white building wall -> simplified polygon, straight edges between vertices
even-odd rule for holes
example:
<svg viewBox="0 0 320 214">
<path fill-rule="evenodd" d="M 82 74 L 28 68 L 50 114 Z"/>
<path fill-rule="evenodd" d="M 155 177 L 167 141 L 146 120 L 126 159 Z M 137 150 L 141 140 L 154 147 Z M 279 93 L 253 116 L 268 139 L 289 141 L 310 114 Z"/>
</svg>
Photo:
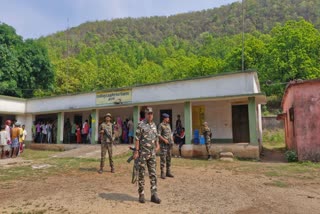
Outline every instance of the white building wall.
<svg viewBox="0 0 320 214">
<path fill-rule="evenodd" d="M 251 94 L 254 93 L 254 73 L 240 73 L 236 74 L 223 76 L 210 77 L 208 78 L 174 82 L 154 85 L 144 86 L 133 88 L 132 95 L 133 102 L 152 102 L 172 100 L 195 99 L 209 97 L 214 97 Z"/>
<path fill-rule="evenodd" d="M 205 121 L 208 122 L 209 127 L 212 129 L 213 133 L 213 138 L 224 139 L 232 139 L 233 137 L 232 126 L 232 107 L 231 102 L 227 101 L 213 101 L 209 102 L 193 102 L 192 105 L 195 106 L 199 106 L 204 105 L 205 107 Z"/>
<path fill-rule="evenodd" d="M 0 96 L 0 112 L 2 113 L 6 113 L 10 114 L 19 113 L 17 114 L 21 113 L 21 114 L 25 113 L 26 101 L 27 100 L 21 99 L 8 97 L 4 96 Z"/>
<path fill-rule="evenodd" d="M 26 107 L 26 111 L 29 113 L 47 112 L 68 111 L 85 108 L 95 108 L 96 103 L 95 98 L 96 100 L 96 94 L 94 93 L 89 93 L 85 94 L 71 95 L 64 96 L 60 96 L 48 98 L 36 99 L 31 99 L 27 101 Z"/>
<path fill-rule="evenodd" d="M 141 86 L 132 88 L 132 103 L 143 105 L 145 103 L 182 100 L 189 100 L 210 97 L 219 97 L 226 96 L 243 95 L 255 93 L 259 93 L 260 91 L 255 79 L 255 73 L 238 73 L 233 74 L 188 80 Z M 79 109 L 92 109 L 96 108 L 96 92 L 82 94 L 61 96 L 38 99 L 30 99 L 26 101 L 26 112 L 29 113 L 52 112 L 65 111 L 73 111 Z M 116 107 L 113 105 L 108 105 L 107 107 Z M 23 104 L 19 107 L 23 109 Z M 22 113 L 25 110 L 20 109 Z"/>
</svg>

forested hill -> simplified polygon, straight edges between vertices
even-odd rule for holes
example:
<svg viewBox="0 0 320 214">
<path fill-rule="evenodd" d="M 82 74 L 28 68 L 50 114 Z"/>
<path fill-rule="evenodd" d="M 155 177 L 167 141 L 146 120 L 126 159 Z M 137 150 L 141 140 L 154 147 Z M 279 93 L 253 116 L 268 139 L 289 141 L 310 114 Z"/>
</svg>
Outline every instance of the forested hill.
<svg viewBox="0 0 320 214">
<path fill-rule="evenodd" d="M 155 17 L 134 19 L 130 18 L 86 23 L 72 29 L 35 40 L 23 41 L 12 27 L 0 23 L 0 94 L 25 97 L 42 96 L 129 86 L 210 75 L 225 72 L 241 70 L 242 41 L 241 22 L 242 6 L 237 2 L 219 8 L 164 17 Z M 320 78 L 320 0 L 245 0 L 245 36 L 244 49 L 245 69 L 257 69 L 262 89 L 268 95 L 280 99 L 286 82 L 295 79 L 307 79 Z"/>
<path fill-rule="evenodd" d="M 183 39 L 190 40 L 198 39 L 202 32 L 209 32 L 215 37 L 238 34 L 242 31 L 242 9 L 241 2 L 234 2 L 234 3 L 217 8 L 200 11 L 174 15 L 167 17 L 133 18 L 116 19 L 111 21 L 104 21 L 88 22 L 73 28 L 68 31 L 68 35 L 71 39 L 72 43 L 83 42 L 87 44 L 95 44 L 99 42 L 103 42 L 111 38 L 131 38 L 140 42 L 145 41 L 157 45 L 164 39 L 170 36 L 176 36 Z M 297 20 L 302 17 L 307 21 L 313 23 L 316 28 L 320 29 L 320 0 L 244 0 L 245 22 L 245 32 L 251 32 L 258 31 L 263 33 L 267 33 L 278 23 L 284 23 L 289 20 Z M 66 32 L 60 32 L 44 38 L 51 43 L 49 44 L 55 45 L 55 43 L 61 44 L 67 37 Z"/>
<path fill-rule="evenodd" d="M 53 65 L 54 70 L 53 91 L 41 90 L 35 91 L 34 95 L 38 96 L 71 92 L 77 92 L 128 86 L 209 75 L 224 72 L 241 70 L 242 34 L 242 5 L 238 2 L 220 7 L 201 11 L 175 15 L 167 17 L 134 18 L 117 19 L 110 21 L 103 21 L 89 22 L 62 32 L 38 39 L 39 43 L 47 47 L 50 59 Z M 262 88 L 268 95 L 274 95 L 280 99 L 285 83 L 293 79 L 307 79 L 320 77 L 320 15 L 320 0 L 245 0 L 244 8 L 245 14 L 245 69 L 257 69 Z M 267 81 L 273 84 L 265 85 Z"/>
</svg>

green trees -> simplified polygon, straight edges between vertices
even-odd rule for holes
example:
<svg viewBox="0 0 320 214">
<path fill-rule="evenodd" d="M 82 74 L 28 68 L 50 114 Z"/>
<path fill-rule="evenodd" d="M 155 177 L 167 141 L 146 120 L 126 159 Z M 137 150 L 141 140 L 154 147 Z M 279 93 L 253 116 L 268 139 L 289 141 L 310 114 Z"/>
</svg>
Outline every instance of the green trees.
<svg viewBox="0 0 320 214">
<path fill-rule="evenodd" d="M 88 91 L 107 88 L 123 87 L 179 79 L 210 75 L 223 72 L 240 71 L 242 67 L 242 34 L 218 37 L 211 33 L 205 31 L 195 40 L 191 41 L 174 36 L 170 36 L 160 41 L 156 45 L 146 41 L 140 42 L 131 38 L 125 37 L 119 39 L 115 37 L 105 42 L 101 42 L 95 34 L 90 34 L 91 39 L 87 38 L 88 43 L 83 43 L 79 41 L 76 45 L 71 42 L 71 46 L 77 46 L 79 53 L 73 53 L 67 58 L 63 57 L 66 49 L 64 45 L 51 48 L 51 38 L 47 44 L 55 69 L 55 81 L 54 94 L 58 94 Z M 277 25 L 268 35 L 257 31 L 245 34 L 244 53 L 245 69 L 254 69 L 258 71 L 259 76 L 263 90 L 269 95 L 274 95 L 281 97 L 285 84 L 281 84 L 297 78 L 308 79 L 320 77 L 319 66 L 320 47 L 319 42 L 319 31 L 310 23 L 304 20 L 290 21 L 283 25 Z M 265 84 L 270 81 L 275 84 L 269 85 Z"/>
<path fill-rule="evenodd" d="M 304 19 L 299 21 L 289 21 L 283 26 L 277 25 L 271 32 L 271 40 L 266 46 L 266 52 L 259 66 L 262 74 L 262 80 L 266 81 L 269 80 L 276 84 L 271 87 L 263 87 L 268 94 L 281 94 L 284 86 L 279 83 L 285 83 L 291 80 L 298 79 L 312 79 L 320 77 L 320 33 L 312 24 L 307 22 Z"/>
<path fill-rule="evenodd" d="M 16 35 L 14 28 L 11 27 L 5 24 L 0 24 L 0 93 L 2 94 L 14 96 L 22 96 L 20 89 L 18 92 L 18 79 L 19 65 L 18 54 L 15 47 L 22 43 L 22 38 Z"/>
<path fill-rule="evenodd" d="M 20 36 L 18 36 L 13 28 L 5 24 L 0 24 L 0 93 L 6 95 L 22 97 L 33 97 L 35 90 L 47 90 L 53 87 L 52 83 L 54 78 L 53 70 L 47 53 L 47 49 L 45 48 L 36 41 L 32 40 L 27 40 L 24 42 Z"/>
<path fill-rule="evenodd" d="M 53 35 L 35 40 L 24 40 L 16 34 L 13 28 L 4 24 L 0 24 L 0 93 L 14 96 L 27 97 L 82 92 L 109 88 L 122 87 L 179 79 L 196 77 L 241 70 L 242 64 L 241 3 L 238 2 L 218 8 L 167 17 L 156 17 L 133 19 L 116 19 L 112 21 L 105 21 L 89 22 L 71 29 L 67 32 L 59 32 Z M 245 0 L 246 15 L 245 20 L 246 27 L 244 49 L 245 69 L 257 69 L 262 88 L 267 94 L 281 97 L 285 83 L 293 79 L 311 79 L 320 77 L 320 50 L 319 39 L 320 19 L 317 15 L 320 11 L 320 2 L 313 0 L 287 0 L 279 1 L 273 0 L 267 1 Z M 266 82 L 275 84 L 270 85 Z"/>
</svg>

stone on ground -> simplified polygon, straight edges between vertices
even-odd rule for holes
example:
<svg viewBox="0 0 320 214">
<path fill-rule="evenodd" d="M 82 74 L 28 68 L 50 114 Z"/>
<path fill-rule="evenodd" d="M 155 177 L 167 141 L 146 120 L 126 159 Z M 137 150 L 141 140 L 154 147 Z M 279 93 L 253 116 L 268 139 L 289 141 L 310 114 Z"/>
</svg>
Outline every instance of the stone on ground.
<svg viewBox="0 0 320 214">
<path fill-rule="evenodd" d="M 223 157 L 219 159 L 222 161 L 228 162 L 232 162 L 235 160 L 232 158 L 227 157 Z"/>
</svg>

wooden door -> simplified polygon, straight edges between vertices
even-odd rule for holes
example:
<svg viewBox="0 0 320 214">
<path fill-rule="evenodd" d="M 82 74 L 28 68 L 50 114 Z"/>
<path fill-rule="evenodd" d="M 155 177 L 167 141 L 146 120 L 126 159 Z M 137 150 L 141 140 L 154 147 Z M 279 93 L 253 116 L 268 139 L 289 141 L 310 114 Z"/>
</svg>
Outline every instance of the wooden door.
<svg viewBox="0 0 320 214">
<path fill-rule="evenodd" d="M 234 105 L 236 106 L 232 106 L 232 120 L 233 138 L 233 142 L 236 143 L 244 142 L 248 142 L 250 141 L 249 134 L 249 124 L 248 109 L 248 105 Z"/>
</svg>

